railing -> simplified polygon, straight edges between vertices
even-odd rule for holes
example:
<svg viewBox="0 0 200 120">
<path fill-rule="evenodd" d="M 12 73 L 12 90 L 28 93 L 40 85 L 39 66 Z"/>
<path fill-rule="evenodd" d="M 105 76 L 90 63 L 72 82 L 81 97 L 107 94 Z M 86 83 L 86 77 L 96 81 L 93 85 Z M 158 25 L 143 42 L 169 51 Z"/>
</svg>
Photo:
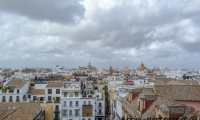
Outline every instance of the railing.
<svg viewBox="0 0 200 120">
<path fill-rule="evenodd" d="M 85 108 L 92 107 L 92 105 L 91 105 L 82 105 L 82 107 L 87 107 Z"/>
<path fill-rule="evenodd" d="M 9 99 L 9 102 L 13 102 L 13 99 Z"/>
<path fill-rule="evenodd" d="M 73 105 L 69 105 L 69 107 L 75 107 Z"/>
<path fill-rule="evenodd" d="M 56 101 L 53 102 L 55 103 L 60 103 L 60 100 L 56 100 Z"/>
<path fill-rule="evenodd" d="M 6 102 L 6 99 L 2 99 L 2 102 Z"/>
<path fill-rule="evenodd" d="M 9 93 L 14 93 L 14 90 L 9 90 Z"/>
<path fill-rule="evenodd" d="M 76 103 L 75 107 L 79 107 L 78 103 L 77 105 Z"/>
<path fill-rule="evenodd" d="M 59 108 L 55 108 L 55 111 L 60 111 L 60 109 Z"/>
<path fill-rule="evenodd" d="M 16 98 L 16 102 L 19 102 L 21 100 L 17 99 Z"/>
<path fill-rule="evenodd" d="M 102 116 L 103 116 L 103 113 L 98 113 L 95 115 Z"/>
<path fill-rule="evenodd" d="M 66 116 L 71 117 L 79 117 L 81 115 L 79 114 L 64 114 L 61 116 L 68 117 Z"/>
<path fill-rule="evenodd" d="M 99 108 L 102 108 L 102 105 L 99 105 Z"/>
<path fill-rule="evenodd" d="M 60 118 L 56 117 L 55 116 L 53 120 L 60 120 Z"/>
</svg>

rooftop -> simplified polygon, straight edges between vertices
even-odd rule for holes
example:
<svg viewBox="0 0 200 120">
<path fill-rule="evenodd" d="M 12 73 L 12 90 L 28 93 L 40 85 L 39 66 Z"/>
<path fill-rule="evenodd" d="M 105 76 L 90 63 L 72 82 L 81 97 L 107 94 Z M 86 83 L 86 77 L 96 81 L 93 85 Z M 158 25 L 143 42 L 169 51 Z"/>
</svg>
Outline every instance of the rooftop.
<svg viewBox="0 0 200 120">
<path fill-rule="evenodd" d="M 45 94 L 45 89 L 30 89 L 27 94 L 38 95 Z"/>
<path fill-rule="evenodd" d="M 10 86 L 16 86 L 18 88 L 22 88 L 27 82 L 21 79 L 14 79 L 12 80 L 5 85 Z"/>
<path fill-rule="evenodd" d="M 7 102 L 9 103 L 0 103 L 0 119 L 7 120 L 15 119 L 16 120 L 33 120 L 37 111 L 40 106 L 38 103 L 34 102 L 21 102 L 13 103 Z"/>
<path fill-rule="evenodd" d="M 63 82 L 61 81 L 50 81 L 48 82 L 46 87 L 63 87 Z"/>
</svg>

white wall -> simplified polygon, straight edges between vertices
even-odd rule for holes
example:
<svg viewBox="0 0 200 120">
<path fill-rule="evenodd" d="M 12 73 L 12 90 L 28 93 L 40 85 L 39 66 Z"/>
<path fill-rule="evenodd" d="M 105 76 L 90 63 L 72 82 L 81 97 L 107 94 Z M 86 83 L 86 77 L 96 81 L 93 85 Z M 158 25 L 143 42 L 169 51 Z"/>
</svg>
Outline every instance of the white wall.
<svg viewBox="0 0 200 120">
<path fill-rule="evenodd" d="M 45 89 L 47 84 L 35 84 L 34 89 Z"/>
</svg>

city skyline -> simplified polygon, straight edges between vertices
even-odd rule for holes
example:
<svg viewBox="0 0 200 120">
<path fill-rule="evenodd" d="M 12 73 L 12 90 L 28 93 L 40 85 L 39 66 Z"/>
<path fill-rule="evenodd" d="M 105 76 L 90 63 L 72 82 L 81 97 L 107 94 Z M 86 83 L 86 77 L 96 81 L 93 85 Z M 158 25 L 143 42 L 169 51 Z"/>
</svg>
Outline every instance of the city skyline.
<svg viewBox="0 0 200 120">
<path fill-rule="evenodd" d="M 136 0 L 125 1 L 119 0 L 103 0 L 99 1 L 85 0 L 66 0 L 57 1 L 49 0 L 48 2 L 36 0 L 32 1 L 21 0 L 17 1 L 7 0 L 2 0 L 0 3 L 0 45 L 1 50 L 0 55 L 0 64 L 1 68 L 16 67 L 53 67 L 56 65 L 64 66 L 67 68 L 72 68 L 80 66 L 86 66 L 89 61 L 97 68 L 109 68 L 109 66 L 116 68 L 122 68 L 125 66 L 132 68 L 137 68 L 143 62 L 147 68 L 159 67 L 170 68 L 200 68 L 199 62 L 200 60 L 200 37 L 198 33 L 200 32 L 200 25 L 198 21 L 200 20 L 200 9 L 199 7 L 200 1 L 196 0 L 176 0 L 178 1 L 168 0 L 161 1 L 153 0 L 138 1 Z"/>
</svg>

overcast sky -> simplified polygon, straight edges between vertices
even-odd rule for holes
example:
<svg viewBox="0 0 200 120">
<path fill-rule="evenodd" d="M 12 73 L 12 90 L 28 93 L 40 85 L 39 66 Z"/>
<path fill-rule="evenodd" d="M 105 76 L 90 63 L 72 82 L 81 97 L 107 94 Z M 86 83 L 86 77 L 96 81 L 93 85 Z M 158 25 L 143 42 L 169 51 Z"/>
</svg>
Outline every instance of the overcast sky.
<svg viewBox="0 0 200 120">
<path fill-rule="evenodd" d="M 67 68 L 82 66 L 86 66 L 89 61 L 95 66 L 99 68 L 112 66 L 115 68 L 120 68 L 126 65 L 132 68 L 137 68 L 143 61 L 146 67 L 150 68 L 162 66 L 166 68 L 200 68 L 200 0 L 0 0 L 0 67 L 53 67 L 56 65 L 64 66 Z"/>
</svg>

